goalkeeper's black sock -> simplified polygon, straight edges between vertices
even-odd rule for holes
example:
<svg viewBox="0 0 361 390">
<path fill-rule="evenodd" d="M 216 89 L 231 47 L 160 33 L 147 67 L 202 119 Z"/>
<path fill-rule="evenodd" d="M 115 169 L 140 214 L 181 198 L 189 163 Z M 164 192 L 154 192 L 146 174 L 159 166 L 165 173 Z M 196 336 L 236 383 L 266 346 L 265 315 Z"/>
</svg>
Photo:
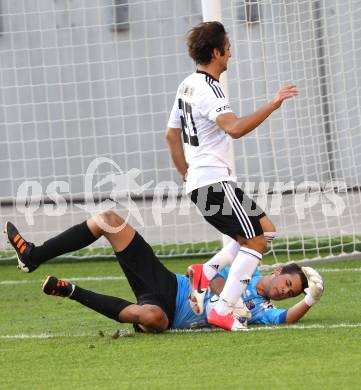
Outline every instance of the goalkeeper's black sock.
<svg viewBox="0 0 361 390">
<path fill-rule="evenodd" d="M 96 293 L 82 288 L 78 286 L 75 286 L 75 289 L 70 298 L 95 311 L 111 319 L 115 320 L 119 322 L 119 313 L 128 306 L 133 303 L 117 297 L 108 296 Z"/>
<path fill-rule="evenodd" d="M 86 221 L 82 223 L 74 226 L 54 237 L 46 241 L 41 246 L 35 246 L 30 252 L 28 256 L 32 264 L 39 265 L 51 259 L 63 254 L 84 248 L 91 244 L 97 240 L 88 228 Z"/>
</svg>

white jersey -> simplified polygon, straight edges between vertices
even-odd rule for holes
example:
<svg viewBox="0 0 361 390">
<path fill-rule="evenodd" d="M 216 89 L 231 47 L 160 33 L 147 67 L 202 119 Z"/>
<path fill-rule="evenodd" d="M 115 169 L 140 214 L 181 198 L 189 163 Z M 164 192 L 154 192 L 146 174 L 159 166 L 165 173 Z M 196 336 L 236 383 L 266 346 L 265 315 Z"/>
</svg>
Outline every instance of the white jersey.
<svg viewBox="0 0 361 390">
<path fill-rule="evenodd" d="M 187 174 L 186 192 L 188 193 L 203 186 L 222 181 L 237 181 L 232 175 L 232 164 L 230 158 L 230 149 L 231 137 L 216 125 L 216 116 L 232 111 L 219 82 L 206 72 L 198 71 L 189 76 L 180 84 L 167 126 L 173 128 L 181 128 L 183 132 L 183 137 L 186 160 L 189 166 Z"/>
</svg>

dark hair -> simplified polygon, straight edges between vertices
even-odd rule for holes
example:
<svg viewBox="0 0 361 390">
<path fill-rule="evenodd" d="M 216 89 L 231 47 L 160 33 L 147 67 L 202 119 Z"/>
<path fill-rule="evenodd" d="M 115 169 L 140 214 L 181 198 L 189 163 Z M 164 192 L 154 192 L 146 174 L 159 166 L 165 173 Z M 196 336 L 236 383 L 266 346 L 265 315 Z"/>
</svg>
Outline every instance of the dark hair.
<svg viewBox="0 0 361 390">
<path fill-rule="evenodd" d="M 298 264 L 294 263 L 290 263 L 281 267 L 281 274 L 299 274 L 300 278 L 301 278 L 302 290 L 303 292 L 304 290 L 304 289 L 308 287 L 308 282 L 306 277 L 301 268 Z"/>
<path fill-rule="evenodd" d="M 215 21 L 205 22 L 199 24 L 188 32 L 187 37 L 187 42 L 189 55 L 197 64 L 206 65 L 211 62 L 214 49 L 218 49 L 223 57 L 225 53 L 226 32 L 222 23 Z"/>
</svg>

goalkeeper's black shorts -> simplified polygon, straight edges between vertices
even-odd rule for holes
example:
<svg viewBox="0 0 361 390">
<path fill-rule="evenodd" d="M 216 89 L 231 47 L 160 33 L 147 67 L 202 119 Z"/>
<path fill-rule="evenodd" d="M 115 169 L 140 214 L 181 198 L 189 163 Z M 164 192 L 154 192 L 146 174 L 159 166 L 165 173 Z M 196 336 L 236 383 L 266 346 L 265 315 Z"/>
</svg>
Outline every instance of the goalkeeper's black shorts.
<svg viewBox="0 0 361 390">
<path fill-rule="evenodd" d="M 196 189 L 191 192 L 191 200 L 197 207 L 206 220 L 218 230 L 222 233 L 227 235 L 234 239 L 239 236 L 249 239 L 264 234 L 259 220 L 265 215 L 264 211 L 233 182 L 229 181 L 224 181 L 209 185 Z"/>
<path fill-rule="evenodd" d="M 166 314 L 168 318 L 170 327 L 173 321 L 175 312 L 177 291 L 178 285 L 176 275 L 170 271 L 162 264 L 154 253 L 151 247 L 137 231 L 134 238 L 125 250 L 115 253 L 121 267 L 137 299 L 137 303 L 141 305 L 150 304 L 159 306 Z"/>
</svg>

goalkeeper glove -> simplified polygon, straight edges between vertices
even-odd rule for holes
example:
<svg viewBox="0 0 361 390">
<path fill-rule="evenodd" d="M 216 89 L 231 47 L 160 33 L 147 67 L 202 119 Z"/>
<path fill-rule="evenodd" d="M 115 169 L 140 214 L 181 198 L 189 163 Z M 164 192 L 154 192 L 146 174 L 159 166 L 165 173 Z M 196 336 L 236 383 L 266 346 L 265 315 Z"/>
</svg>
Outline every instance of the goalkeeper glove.
<svg viewBox="0 0 361 390">
<path fill-rule="evenodd" d="M 306 295 L 303 301 L 309 306 L 311 306 L 318 302 L 323 294 L 324 288 L 322 277 L 320 275 L 317 271 L 310 267 L 302 267 L 302 270 L 306 277 L 308 281 L 308 288 L 305 289 Z"/>
</svg>

